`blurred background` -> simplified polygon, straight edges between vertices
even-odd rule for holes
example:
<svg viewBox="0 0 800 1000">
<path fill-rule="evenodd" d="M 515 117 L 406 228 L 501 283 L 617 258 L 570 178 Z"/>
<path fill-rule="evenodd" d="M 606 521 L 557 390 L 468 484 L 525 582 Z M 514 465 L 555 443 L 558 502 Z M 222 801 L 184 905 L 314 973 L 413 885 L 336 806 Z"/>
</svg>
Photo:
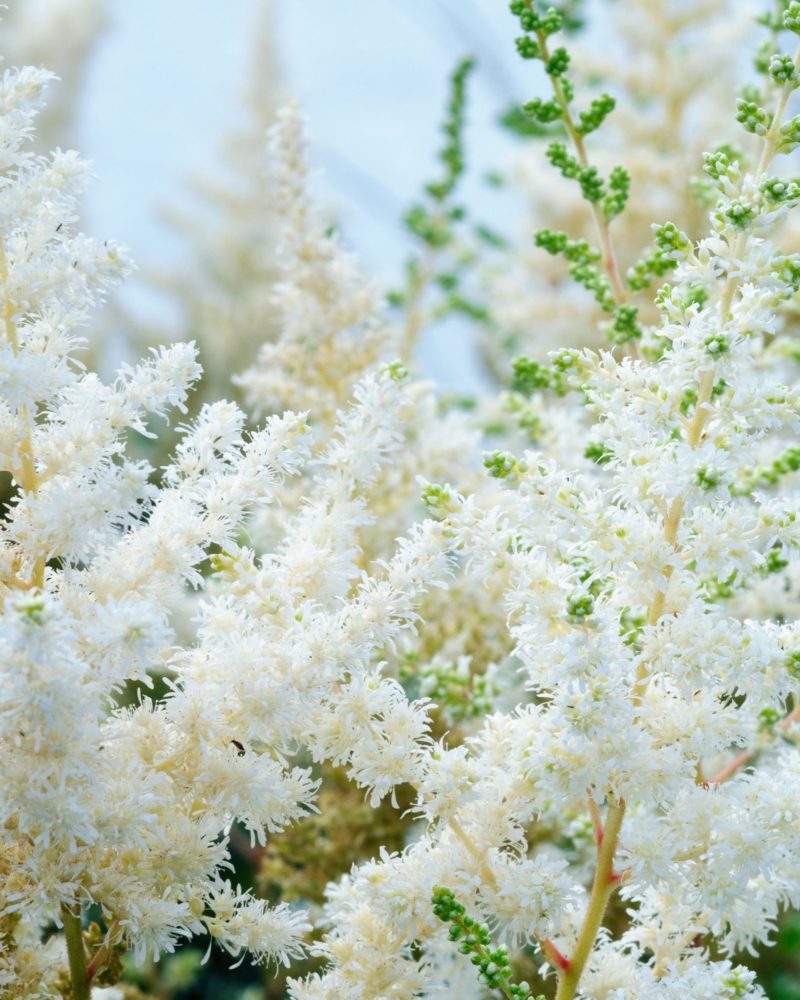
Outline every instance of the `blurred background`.
<svg viewBox="0 0 800 1000">
<path fill-rule="evenodd" d="M 404 212 L 433 170 L 449 75 L 458 58 L 471 53 L 480 60 L 470 98 L 468 147 L 471 169 L 464 196 L 484 203 L 490 195 L 480 176 L 506 157 L 514 142 L 496 127 L 497 112 L 525 94 L 526 66 L 515 57 L 513 22 L 493 0 L 346 0 L 333 4 L 325 0 L 228 0 L 223 4 L 151 0 L 85 0 L 85 23 L 99 25 L 87 58 L 74 131 L 68 137 L 95 166 L 97 177 L 86 198 L 86 219 L 90 232 L 123 241 L 144 270 L 178 267 L 190 252 L 190 243 L 165 222 L 165 215 L 188 208 L 187 189 L 192 181 L 218 174 L 230 134 L 249 127 L 246 102 L 298 99 L 308 116 L 320 196 L 371 273 L 389 283 L 396 281 L 411 242 L 401 222 Z M 477 362 L 468 350 L 449 351 L 445 334 L 422 344 L 423 362 L 429 373 L 450 388 L 472 387 L 480 378 Z M 170 302 L 135 281 L 122 291 L 123 300 L 149 323 L 176 325 Z M 59 0 L 21 0 L 27 6 L 53 10 Z M 505 199 L 489 210 L 510 215 Z"/>
<path fill-rule="evenodd" d="M 272 0 L 228 0 L 223 4 L 199 4 L 185 0 L 105 0 L 105 26 L 88 63 L 82 112 L 75 140 L 95 164 L 98 178 L 86 203 L 92 228 L 114 233 L 141 259 L 170 260 L 181 251 L 180 242 L 158 221 L 157 210 L 180 198 L 188 177 L 216 167 L 224 134 L 245 124 L 242 102 L 258 73 L 271 74 L 280 96 L 298 99 L 308 115 L 317 162 L 325 173 L 319 188 L 342 214 L 351 241 L 371 264 L 391 274 L 403 255 L 399 218 L 431 171 L 449 72 L 460 55 L 475 54 L 480 61 L 471 96 L 469 150 L 475 171 L 495 165 L 506 139 L 495 127 L 496 110 L 525 94 L 525 66 L 514 56 L 514 23 L 497 0 L 346 0 L 333 4 L 326 0 Z"/>
</svg>

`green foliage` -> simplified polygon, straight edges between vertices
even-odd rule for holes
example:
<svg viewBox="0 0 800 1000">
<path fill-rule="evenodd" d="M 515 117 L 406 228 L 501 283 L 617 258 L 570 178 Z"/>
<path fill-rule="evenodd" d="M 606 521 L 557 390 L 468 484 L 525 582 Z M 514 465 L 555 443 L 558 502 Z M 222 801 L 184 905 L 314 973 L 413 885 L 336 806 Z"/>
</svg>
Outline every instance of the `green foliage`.
<svg viewBox="0 0 800 1000">
<path fill-rule="evenodd" d="M 426 184 L 425 191 L 433 204 L 416 203 L 406 212 L 405 221 L 407 228 L 424 243 L 434 248 L 439 248 L 448 244 L 453 238 L 452 223 L 460 221 L 465 213 L 460 207 L 447 205 L 456 188 L 465 168 L 463 135 L 465 122 L 466 96 L 467 81 L 475 66 L 474 59 L 464 58 L 457 65 L 451 77 L 449 98 L 444 122 L 441 127 L 446 140 L 437 157 L 445 169 L 439 180 Z"/>
<path fill-rule="evenodd" d="M 800 255 L 795 254 L 783 257 L 776 261 L 777 267 L 778 275 L 787 287 L 788 293 L 793 293 L 800 289 Z"/>
<path fill-rule="evenodd" d="M 767 554 L 764 563 L 761 568 L 761 572 L 765 575 L 770 575 L 782 571 L 788 564 L 788 559 L 784 556 L 784 551 L 779 545 L 770 549 Z"/>
<path fill-rule="evenodd" d="M 451 77 L 450 97 L 445 120 L 441 128 L 447 140 L 438 157 L 445 167 L 445 173 L 441 182 L 429 184 L 426 189 L 436 201 L 441 203 L 452 193 L 464 170 L 463 139 L 466 99 L 466 83 L 475 66 L 473 58 L 465 58 L 458 63 Z"/>
</svg>

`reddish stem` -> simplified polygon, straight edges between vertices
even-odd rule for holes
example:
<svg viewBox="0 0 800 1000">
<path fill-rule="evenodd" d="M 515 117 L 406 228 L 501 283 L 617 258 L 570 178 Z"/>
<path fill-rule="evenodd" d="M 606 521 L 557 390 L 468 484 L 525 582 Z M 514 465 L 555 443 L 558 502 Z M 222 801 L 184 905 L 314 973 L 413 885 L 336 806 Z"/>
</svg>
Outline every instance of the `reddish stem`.
<svg viewBox="0 0 800 1000">
<path fill-rule="evenodd" d="M 547 938 L 540 942 L 540 946 L 543 953 L 550 963 L 556 968 L 562 971 L 567 971 L 570 966 L 570 961 L 556 946 L 551 939 Z"/>
<path fill-rule="evenodd" d="M 737 771 L 754 757 L 756 752 L 754 749 L 746 749 L 735 756 L 712 778 L 708 784 L 720 784 L 731 778 Z M 800 701 L 775 727 L 783 733 L 787 731 L 794 722 L 800 719 Z"/>
</svg>

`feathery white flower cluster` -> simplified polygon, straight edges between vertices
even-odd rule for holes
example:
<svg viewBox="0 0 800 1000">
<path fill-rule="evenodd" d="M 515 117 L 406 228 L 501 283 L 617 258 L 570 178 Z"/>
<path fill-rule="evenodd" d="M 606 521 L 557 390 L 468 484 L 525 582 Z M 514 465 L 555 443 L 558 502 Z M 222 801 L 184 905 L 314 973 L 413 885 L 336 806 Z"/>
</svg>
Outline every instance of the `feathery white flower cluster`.
<svg viewBox="0 0 800 1000">
<path fill-rule="evenodd" d="M 797 56 L 765 122 L 758 167 L 749 173 L 722 151 L 705 159 L 713 203 L 710 235 L 694 244 L 674 229 L 674 278 L 656 297 L 661 321 L 646 331 L 641 359 L 585 350 L 556 355 L 557 371 L 585 400 L 597 472 L 564 470 L 540 453 L 490 455 L 486 465 L 509 487 L 505 500 L 489 505 L 444 486 L 427 491 L 450 548 L 465 553 L 468 573 L 487 583 L 499 578 L 516 660 L 531 695 L 508 714 L 494 714 L 463 746 L 423 745 L 410 780 L 429 829 L 402 854 L 362 866 L 330 891 L 328 936 L 319 950 L 331 963 L 329 972 L 292 983 L 293 1000 L 406 998 L 446 988 L 449 973 L 440 966 L 442 924 L 430 916 L 431 885 L 443 886 L 480 919 L 467 925 L 440 893 L 436 909 L 488 984 L 513 997 L 529 994 L 504 976 L 505 952 L 481 952 L 481 919 L 507 941 L 536 945 L 555 978 L 556 999 L 764 996 L 750 971 L 710 959 L 710 940 L 729 953 L 769 939 L 781 909 L 800 903 L 797 876 L 797 624 L 733 616 L 728 599 L 797 560 L 797 494 L 774 494 L 752 487 L 752 472 L 769 441 L 794 437 L 800 419 L 799 389 L 783 383 L 772 343 L 780 328 L 778 308 L 798 292 L 798 261 L 769 242 L 770 230 L 800 194 L 791 183 L 768 175 L 774 157 L 796 147 L 797 119 L 784 121 L 785 108 L 799 78 Z M 592 821 L 597 866 L 587 895 L 583 871 L 558 844 L 582 814 Z M 599 930 L 608 901 L 618 888 L 629 906 L 630 927 L 619 939 Z M 551 29 L 528 5 L 540 48 Z M 742 770 L 759 752 L 761 766 L 752 773 Z"/>
<path fill-rule="evenodd" d="M 39 159 L 26 150 L 47 73 L 8 70 L 0 88 L 1 453 L 9 491 L 0 528 L 0 810 L 0 996 L 86 1000 L 117 984 L 121 954 L 154 960 L 201 935 L 236 959 L 289 965 L 310 955 L 325 965 L 288 983 L 291 1000 L 400 1000 L 447 995 L 533 997 L 512 961 L 557 1000 L 729 1000 L 766 995 L 737 954 L 769 941 L 783 909 L 800 906 L 797 842 L 800 517 L 792 444 L 800 422 L 800 396 L 783 321 L 800 285 L 800 259 L 775 245 L 776 228 L 800 199 L 800 182 L 771 174 L 774 158 L 800 145 L 800 122 L 786 113 L 800 76 L 800 59 L 773 53 L 768 108 L 745 100 L 737 118 L 759 145 L 757 167 L 724 149 L 705 157 L 710 234 L 696 241 L 672 223 L 657 230 L 659 288 L 650 324 L 624 301 L 625 286 L 608 252 L 603 276 L 587 248 L 568 248 L 629 338 L 608 351 L 575 348 L 517 370 L 537 392 L 557 391 L 563 424 L 549 451 L 492 451 L 477 469 L 478 434 L 391 358 L 398 339 L 347 252 L 320 222 L 308 192 L 301 121 L 296 107 L 285 108 L 269 138 L 283 226 L 275 300 L 279 332 L 239 381 L 262 428 L 248 433 L 245 413 L 225 400 L 203 406 L 160 471 L 128 456 L 129 433 L 151 434 L 152 418 L 181 411 L 201 373 L 192 343 L 162 348 L 106 385 L 79 364 L 80 329 L 127 265 L 122 250 L 75 234 L 76 204 L 87 170 L 71 152 Z M 403 850 L 382 849 L 330 883 L 321 914 L 239 887 L 231 847 L 234 825 L 262 853 L 315 813 L 319 791 L 334 770 L 380 808 L 410 806 Z M 512 0 L 523 31 L 519 51 L 546 64 L 557 103 L 534 107 L 575 133 L 565 49 L 550 47 L 562 17 L 525 0 Z M 601 242 L 610 251 L 609 223 L 628 198 L 623 170 L 600 205 L 598 172 L 557 143 L 550 154 L 591 203 Z M 188 587 L 196 594 L 192 626 L 175 622 Z M 800 2 L 786 5 L 785 28 L 800 34 Z M 563 234 L 546 233 L 541 244 L 564 249 Z M 775 603 L 774 580 L 793 591 L 779 606 Z M 103 926 L 82 927 L 91 907 Z M 603 925 L 615 898 L 619 917 Z"/>
<path fill-rule="evenodd" d="M 125 457 L 128 428 L 144 433 L 146 416 L 183 408 L 187 392 L 200 373 L 192 344 L 160 349 L 136 368 L 124 367 L 110 386 L 84 370 L 74 356 L 91 309 L 127 266 L 121 250 L 74 234 L 75 204 L 85 179 L 86 166 L 72 153 L 36 158 L 25 150 L 48 73 L 27 69 L 5 72 L 0 93 L 2 160 L 0 283 L 3 295 L 1 463 L 14 479 L 0 538 L 1 627 L 0 736 L 3 757 L 0 916 L 3 943 L 0 977 L 6 996 L 54 996 L 61 963 L 37 939 L 48 921 L 65 927 L 75 997 L 88 996 L 89 984 L 79 913 L 86 903 L 98 904 L 109 929 L 95 956 L 95 969 L 124 941 L 140 955 L 170 951 L 181 936 L 207 932 L 232 953 L 286 961 L 297 954 L 306 919 L 283 906 L 273 909 L 227 882 L 228 854 L 224 835 L 238 813 L 248 823 L 276 828 L 310 809 L 315 783 L 304 769 L 290 768 L 266 742 L 240 759 L 234 733 L 209 733 L 204 743 L 200 707 L 208 702 L 198 682 L 179 671 L 170 697 L 157 706 L 146 698 L 126 711 L 113 711 L 116 698 L 131 681 L 143 682 L 175 656 L 168 611 L 186 584 L 201 584 L 201 568 L 211 551 L 231 546 L 252 505 L 269 502 L 282 476 L 295 473 L 306 452 L 304 418 L 288 414 L 245 438 L 243 414 L 226 402 L 207 407 L 184 435 L 159 488 L 146 463 Z"/>
</svg>

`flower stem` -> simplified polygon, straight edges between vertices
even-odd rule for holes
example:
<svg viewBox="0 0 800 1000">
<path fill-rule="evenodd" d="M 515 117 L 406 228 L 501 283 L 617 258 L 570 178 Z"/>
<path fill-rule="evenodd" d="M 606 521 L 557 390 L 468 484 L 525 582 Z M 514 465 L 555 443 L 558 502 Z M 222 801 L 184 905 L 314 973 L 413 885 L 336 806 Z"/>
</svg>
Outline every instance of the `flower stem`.
<svg viewBox="0 0 800 1000">
<path fill-rule="evenodd" d="M 91 1000 L 91 995 L 81 923 L 80 912 L 76 913 L 64 904 L 62 904 L 61 911 L 67 950 L 69 968 L 74 1000 Z"/>
<path fill-rule="evenodd" d="M 613 864 L 625 812 L 625 802 L 620 802 L 609 807 L 597 856 L 597 864 L 588 906 L 575 948 L 569 958 L 568 967 L 560 971 L 557 991 L 555 1000 L 574 1000 L 583 970 L 592 950 L 612 893 L 619 883 L 619 879 L 614 877 Z"/>
</svg>

